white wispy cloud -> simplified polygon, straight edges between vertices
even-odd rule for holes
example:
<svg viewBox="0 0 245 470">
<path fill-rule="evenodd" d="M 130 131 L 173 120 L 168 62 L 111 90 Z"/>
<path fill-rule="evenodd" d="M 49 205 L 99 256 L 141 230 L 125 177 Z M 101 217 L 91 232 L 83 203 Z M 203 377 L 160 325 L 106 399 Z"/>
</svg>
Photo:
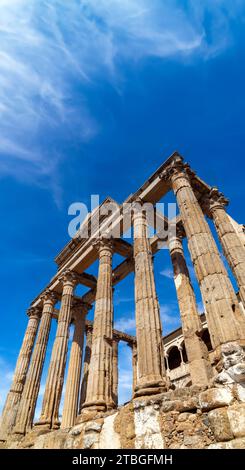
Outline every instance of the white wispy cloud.
<svg viewBox="0 0 245 470">
<path fill-rule="evenodd" d="M 115 321 L 114 328 L 120 331 L 131 333 L 133 333 L 135 330 L 136 325 L 135 320 L 135 318 L 130 316 L 129 317 L 125 316 L 120 318 Z"/>
<path fill-rule="evenodd" d="M 174 278 L 173 274 L 173 270 L 168 268 L 165 269 L 160 272 L 160 275 L 169 279 L 173 279 Z"/>
<path fill-rule="evenodd" d="M 63 158 L 69 158 L 57 150 L 57 143 L 64 135 L 69 136 L 80 145 L 92 138 L 98 133 L 102 124 L 97 121 L 86 101 L 86 87 L 93 87 L 103 79 L 108 81 L 118 90 L 123 76 L 121 64 L 126 61 L 135 64 L 139 61 L 154 56 L 164 59 L 171 56 L 179 60 L 189 60 L 197 55 L 205 59 L 212 57 L 224 49 L 232 40 L 231 20 L 242 12 L 243 0 L 225 0 L 211 1 L 191 0 L 184 2 L 173 0 L 90 0 L 54 1 L 40 0 L 0 0 L 0 157 L 0 175 L 10 175 L 16 178 L 51 188 L 57 202 L 60 198 L 59 169 Z M 208 15 L 209 20 L 207 29 L 204 22 Z M 48 139 L 50 132 L 51 136 L 51 143 Z"/>
</svg>

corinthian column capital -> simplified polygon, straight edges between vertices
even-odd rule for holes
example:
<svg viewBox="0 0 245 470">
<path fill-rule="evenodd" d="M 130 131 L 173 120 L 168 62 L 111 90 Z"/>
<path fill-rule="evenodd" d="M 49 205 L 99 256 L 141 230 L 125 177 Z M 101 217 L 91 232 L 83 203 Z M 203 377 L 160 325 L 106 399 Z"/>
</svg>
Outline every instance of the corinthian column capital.
<svg viewBox="0 0 245 470">
<path fill-rule="evenodd" d="M 92 305 L 86 302 L 80 301 L 78 299 L 74 299 L 72 303 L 72 321 L 76 321 L 77 319 L 77 318 L 86 316 L 88 312 L 92 307 Z"/>
<path fill-rule="evenodd" d="M 35 319 L 39 319 L 41 315 L 41 311 L 40 307 L 31 307 L 27 310 L 27 314 L 30 319 L 32 318 Z"/>
<path fill-rule="evenodd" d="M 46 289 L 44 293 L 42 294 L 40 298 L 42 302 L 42 305 L 49 303 L 53 305 L 54 307 L 55 303 L 59 300 L 57 293 L 54 292 L 49 289 Z"/>
<path fill-rule="evenodd" d="M 202 208 L 207 215 L 211 218 L 213 217 L 213 212 L 217 209 L 225 209 L 225 207 L 229 204 L 229 200 L 225 197 L 223 193 L 218 190 L 218 188 L 214 187 L 202 198 L 201 203 Z"/>
<path fill-rule="evenodd" d="M 73 287 L 75 287 L 78 282 L 79 282 L 78 278 L 78 274 L 72 271 L 67 269 L 60 275 L 58 279 L 63 285 L 64 288 L 64 285 L 69 285 Z"/>
<path fill-rule="evenodd" d="M 93 246 L 97 251 L 99 255 L 105 250 L 110 252 L 113 253 L 114 247 L 113 239 L 102 236 L 93 242 Z"/>
<path fill-rule="evenodd" d="M 172 179 L 175 176 L 179 175 L 180 173 L 185 174 L 188 176 L 186 171 L 187 167 L 187 166 L 183 161 L 183 157 L 176 152 L 176 153 L 173 159 L 167 167 L 160 173 L 159 177 L 164 181 L 170 185 L 171 185 Z"/>
</svg>

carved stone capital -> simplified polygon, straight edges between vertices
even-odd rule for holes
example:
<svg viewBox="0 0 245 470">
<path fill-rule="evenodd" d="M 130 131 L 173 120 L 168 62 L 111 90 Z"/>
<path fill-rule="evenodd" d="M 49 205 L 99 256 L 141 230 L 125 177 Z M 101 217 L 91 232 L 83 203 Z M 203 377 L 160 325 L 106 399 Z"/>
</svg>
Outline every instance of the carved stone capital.
<svg viewBox="0 0 245 470">
<path fill-rule="evenodd" d="M 74 288 L 79 281 L 77 273 L 76 273 L 72 271 L 67 269 L 60 275 L 58 279 L 63 285 L 71 284 Z"/>
<path fill-rule="evenodd" d="M 59 300 L 59 296 L 56 292 L 52 291 L 49 289 L 47 289 L 40 297 L 43 306 L 45 302 L 46 303 L 49 302 L 53 304 L 53 307 L 58 300 Z"/>
<path fill-rule="evenodd" d="M 213 212 L 217 209 L 223 209 L 228 205 L 229 201 L 227 198 L 225 198 L 224 194 L 219 191 L 216 187 L 212 187 L 209 193 L 202 197 L 201 201 L 201 205 L 203 209 L 203 210 L 211 219 L 213 216 Z"/>
<path fill-rule="evenodd" d="M 41 314 L 41 308 L 39 307 L 31 307 L 27 310 L 27 314 L 29 318 L 40 318 Z"/>
<path fill-rule="evenodd" d="M 99 255 L 103 250 L 107 250 L 113 253 L 114 249 L 114 245 L 113 240 L 112 238 L 108 238 L 104 236 L 102 236 L 96 240 L 92 243 L 93 246 L 97 251 Z"/>
<path fill-rule="evenodd" d="M 88 312 L 92 307 L 92 305 L 86 302 L 81 301 L 77 299 L 74 299 L 72 303 L 72 321 L 76 321 L 77 317 L 81 317 L 84 315 L 86 316 Z"/>
<path fill-rule="evenodd" d="M 180 173 L 186 173 L 186 166 L 183 162 L 183 157 L 182 157 L 178 154 L 176 154 L 176 155 L 169 165 L 159 174 L 160 179 L 161 179 L 170 185 L 172 181 L 172 177 L 179 174 Z"/>
<path fill-rule="evenodd" d="M 139 210 L 140 212 L 142 209 L 143 204 L 144 206 L 144 201 L 138 196 L 132 203 L 132 209 L 135 211 Z"/>
<path fill-rule="evenodd" d="M 183 225 L 182 222 L 177 223 L 179 224 L 173 223 L 169 223 L 168 232 L 168 242 L 178 240 L 182 243 L 182 241 L 186 236 L 185 230 Z"/>
</svg>

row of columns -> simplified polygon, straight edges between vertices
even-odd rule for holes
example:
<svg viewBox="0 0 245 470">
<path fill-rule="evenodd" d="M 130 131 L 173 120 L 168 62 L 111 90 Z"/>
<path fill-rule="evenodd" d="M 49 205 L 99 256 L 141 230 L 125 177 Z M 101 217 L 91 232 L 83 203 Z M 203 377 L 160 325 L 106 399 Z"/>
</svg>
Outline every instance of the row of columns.
<svg viewBox="0 0 245 470">
<path fill-rule="evenodd" d="M 220 353 L 220 346 L 224 343 L 231 341 L 238 341 L 244 345 L 245 339 L 245 326 L 244 317 L 241 310 L 234 290 L 205 217 L 196 197 L 190 181 L 190 173 L 188 165 L 184 165 L 181 157 L 176 157 L 172 164 L 163 172 L 161 176 L 170 186 L 173 190 L 176 197 L 187 240 L 189 250 L 192 261 L 200 288 L 205 309 L 210 336 L 212 344 L 218 360 Z M 232 259 L 232 269 L 235 274 L 235 268 L 243 258 L 244 254 L 244 248 L 241 244 L 239 249 L 236 252 L 236 260 Z M 221 237 L 221 232 L 217 225 L 217 229 L 223 249 L 224 249 L 224 237 Z M 228 217 L 225 211 L 223 211 L 223 221 Z M 227 251 L 230 252 L 231 247 L 228 242 Z M 238 239 L 237 235 L 234 230 L 233 237 Z M 245 271 L 245 263 L 243 268 Z"/>
<path fill-rule="evenodd" d="M 59 427 L 59 408 L 62 392 L 67 354 L 70 322 L 74 322 L 74 333 L 70 356 L 61 428 L 69 428 L 74 424 L 78 412 L 104 411 L 117 406 L 118 373 L 117 369 L 118 351 L 118 342 L 113 339 L 113 309 L 112 268 L 113 242 L 103 238 L 97 244 L 99 263 L 94 315 L 93 332 L 88 330 L 84 364 L 84 375 L 81 387 L 80 400 L 78 405 L 82 358 L 85 318 L 90 306 L 74 304 L 73 295 L 77 280 L 75 273 L 67 272 L 60 278 L 63 288 L 57 330 L 51 356 L 40 418 L 37 425 L 53 429 Z M 191 173 L 180 157 L 176 158 L 160 176 L 173 190 L 176 197 L 189 250 L 201 292 L 213 348 L 218 360 L 221 344 L 231 341 L 245 342 L 245 322 L 232 285 L 205 217 L 191 185 Z M 133 221 L 134 231 L 135 299 L 137 354 L 133 345 L 134 397 L 162 392 L 167 389 L 159 305 L 155 286 L 151 247 L 149 240 L 146 214 L 142 209 L 142 200 L 135 203 Z M 7 398 L 2 418 L 2 434 L 14 428 L 15 433 L 23 434 L 31 428 L 38 395 L 54 306 L 57 299 L 53 293 L 47 292 L 42 299 L 43 310 L 31 309 L 26 333 L 17 363 L 13 384 Z M 199 385 L 208 385 L 212 375 L 207 349 L 201 338 L 202 328 L 191 281 L 184 255 L 182 243 L 183 233 L 169 232 L 169 251 L 173 266 L 174 277 L 192 383 Z M 215 225 L 225 254 L 239 285 L 241 298 L 245 305 L 245 250 L 226 213 L 219 194 L 214 190 L 202 203 L 207 206 Z M 37 331 L 38 335 L 30 362 L 31 355 Z"/>
</svg>

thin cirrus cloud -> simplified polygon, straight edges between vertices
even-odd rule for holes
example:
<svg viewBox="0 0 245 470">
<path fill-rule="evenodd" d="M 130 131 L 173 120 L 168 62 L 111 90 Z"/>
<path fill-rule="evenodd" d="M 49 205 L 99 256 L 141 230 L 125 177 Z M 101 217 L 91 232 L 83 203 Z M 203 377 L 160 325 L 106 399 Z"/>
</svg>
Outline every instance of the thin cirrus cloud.
<svg viewBox="0 0 245 470">
<path fill-rule="evenodd" d="M 124 316 L 126 317 L 122 317 L 115 321 L 115 323 L 114 328 L 117 330 L 130 333 L 133 334 L 135 331 L 136 324 L 135 322 L 135 318 L 133 317 L 129 318 L 131 317 Z"/>
<path fill-rule="evenodd" d="M 123 62 L 131 63 L 137 66 L 137 61 L 154 56 L 163 59 L 174 55 L 178 61 L 198 56 L 206 59 L 222 51 L 232 39 L 230 20 L 239 13 L 243 2 L 239 0 L 220 0 L 216 2 L 211 1 L 191 0 L 184 2 L 173 0 L 123 0 L 72 0 L 68 2 L 61 0 L 0 0 L 0 123 L 0 175 L 10 175 L 19 179 L 46 185 L 59 197 L 58 176 L 60 164 L 66 157 L 55 143 L 65 134 L 80 144 L 93 138 L 100 130 L 102 124 L 97 121 L 86 100 L 86 87 L 94 85 L 102 79 L 108 81 L 116 89 L 123 74 Z M 209 15 L 209 35 L 205 29 L 205 17 Z"/>
</svg>

